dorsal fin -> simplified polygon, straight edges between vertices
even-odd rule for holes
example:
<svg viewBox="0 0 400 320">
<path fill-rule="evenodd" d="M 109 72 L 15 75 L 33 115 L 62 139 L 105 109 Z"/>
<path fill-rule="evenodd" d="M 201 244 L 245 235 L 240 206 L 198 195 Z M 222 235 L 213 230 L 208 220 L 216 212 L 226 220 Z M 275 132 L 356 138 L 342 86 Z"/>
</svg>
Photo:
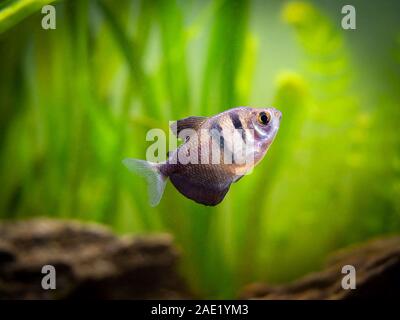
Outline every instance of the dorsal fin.
<svg viewBox="0 0 400 320">
<path fill-rule="evenodd" d="M 171 124 L 170 127 L 173 133 L 177 136 L 178 136 L 181 131 L 185 129 L 192 129 L 197 131 L 204 122 L 204 121 L 208 119 L 207 117 L 197 116 L 192 116 L 177 121 Z"/>
</svg>

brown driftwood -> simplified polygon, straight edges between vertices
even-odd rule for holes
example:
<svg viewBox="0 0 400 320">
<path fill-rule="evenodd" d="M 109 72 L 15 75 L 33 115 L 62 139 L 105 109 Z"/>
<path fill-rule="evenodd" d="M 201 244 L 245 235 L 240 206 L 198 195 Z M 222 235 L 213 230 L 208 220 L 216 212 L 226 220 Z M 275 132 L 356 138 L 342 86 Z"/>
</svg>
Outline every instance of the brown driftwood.
<svg viewBox="0 0 400 320">
<path fill-rule="evenodd" d="M 135 237 L 117 237 L 102 226 L 63 221 L 38 219 L 27 221 L 0 223 L 0 299 L 72 299 L 76 298 L 97 299 L 132 299 L 139 298 L 172 299 L 189 298 L 190 296 L 184 283 L 177 273 L 177 262 L 179 254 L 173 245 L 171 237 L 166 235 Z M 44 265 L 53 265 L 56 270 L 56 290 L 44 290 L 40 284 L 44 275 L 41 272 Z"/>
<path fill-rule="evenodd" d="M 379 298 L 400 298 L 400 237 L 393 237 L 378 239 L 340 251 L 329 260 L 325 269 L 322 271 L 310 274 L 305 277 L 290 284 L 277 286 L 272 286 L 261 283 L 257 283 L 247 286 L 241 294 L 241 298 L 270 299 L 356 299 Z M 341 285 L 344 275 L 341 271 L 344 265 L 351 265 L 355 267 L 356 273 L 356 288 L 353 290 L 344 290 Z"/>
</svg>

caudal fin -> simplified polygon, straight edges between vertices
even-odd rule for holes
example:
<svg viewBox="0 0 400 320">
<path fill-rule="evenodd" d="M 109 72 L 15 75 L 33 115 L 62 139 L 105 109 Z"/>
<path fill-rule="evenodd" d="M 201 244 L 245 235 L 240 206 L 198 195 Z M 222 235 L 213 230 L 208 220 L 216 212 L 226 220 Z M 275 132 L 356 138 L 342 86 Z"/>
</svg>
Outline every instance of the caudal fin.
<svg viewBox="0 0 400 320">
<path fill-rule="evenodd" d="M 150 206 L 154 207 L 158 205 L 162 197 L 165 187 L 167 181 L 167 177 L 162 174 L 159 170 L 157 164 L 142 160 L 127 158 L 122 161 L 125 166 L 132 172 L 146 178 L 148 186 L 148 191 Z"/>
</svg>

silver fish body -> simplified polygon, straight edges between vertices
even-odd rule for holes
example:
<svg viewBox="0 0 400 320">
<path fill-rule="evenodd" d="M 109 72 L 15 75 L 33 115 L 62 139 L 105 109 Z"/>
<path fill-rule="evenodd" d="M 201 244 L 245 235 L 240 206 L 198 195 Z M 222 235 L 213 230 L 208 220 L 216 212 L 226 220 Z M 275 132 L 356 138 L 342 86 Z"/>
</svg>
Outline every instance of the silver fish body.
<svg viewBox="0 0 400 320">
<path fill-rule="evenodd" d="M 135 159 L 125 159 L 124 163 L 130 170 L 147 178 L 149 185 L 150 204 L 154 206 L 159 203 L 168 177 L 176 189 L 186 197 L 204 205 L 215 206 L 223 200 L 231 185 L 251 170 L 262 160 L 273 141 L 278 131 L 281 118 L 281 112 L 274 108 L 260 108 L 238 107 L 226 111 L 211 117 L 190 117 L 177 121 L 171 125 L 171 130 L 179 137 L 183 139 L 184 143 L 171 153 L 166 162 L 157 164 Z"/>
</svg>

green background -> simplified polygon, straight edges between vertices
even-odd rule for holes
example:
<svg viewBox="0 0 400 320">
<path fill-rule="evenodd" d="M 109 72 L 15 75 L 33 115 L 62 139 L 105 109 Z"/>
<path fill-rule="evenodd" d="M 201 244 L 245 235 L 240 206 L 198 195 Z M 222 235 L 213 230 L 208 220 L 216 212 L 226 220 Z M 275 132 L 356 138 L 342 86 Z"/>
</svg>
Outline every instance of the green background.
<svg viewBox="0 0 400 320">
<path fill-rule="evenodd" d="M 56 2 L 57 30 L 41 29 L 41 6 L 52 1 L 7 0 L 0 4 L 0 218 L 5 219 L 36 217 L 70 218 L 107 224 L 120 234 L 145 234 L 159 232 L 172 232 L 182 253 L 182 269 L 192 288 L 202 298 L 234 298 L 245 283 L 256 281 L 275 283 L 287 282 L 320 267 L 328 254 L 338 248 L 384 234 L 400 232 L 400 5 L 398 1 L 350 1 L 356 8 L 357 30 L 341 29 L 341 9 L 348 1 L 181 1 L 73 0 Z M 145 182 L 129 173 L 120 161 L 125 157 L 144 158 L 147 146 L 146 133 L 151 128 L 168 129 L 168 121 L 194 115 L 213 115 L 235 106 L 260 107 L 274 105 L 283 112 L 281 128 L 265 159 L 252 173 L 233 186 L 222 204 L 213 208 L 199 205 L 183 197 L 169 183 L 160 206 L 149 208 Z"/>
</svg>

